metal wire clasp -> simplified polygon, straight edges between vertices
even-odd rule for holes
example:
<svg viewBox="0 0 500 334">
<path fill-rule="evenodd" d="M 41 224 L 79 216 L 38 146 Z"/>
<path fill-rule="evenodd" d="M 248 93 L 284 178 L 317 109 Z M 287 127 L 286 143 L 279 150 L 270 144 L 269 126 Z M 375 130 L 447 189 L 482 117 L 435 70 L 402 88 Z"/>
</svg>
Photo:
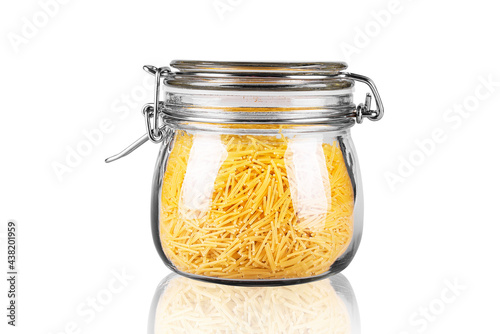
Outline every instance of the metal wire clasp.
<svg viewBox="0 0 500 334">
<path fill-rule="evenodd" d="M 173 136 L 173 130 L 165 124 L 160 124 L 160 109 L 162 106 L 162 102 L 160 101 L 161 83 L 161 79 L 170 75 L 171 75 L 171 71 L 169 67 L 163 67 L 157 68 L 151 65 L 146 65 L 142 68 L 147 72 L 155 76 L 155 83 L 154 102 L 146 104 L 143 108 L 142 111 L 145 121 L 147 133 L 119 153 L 106 159 L 105 162 L 112 162 L 121 158 L 129 154 L 149 140 L 155 143 L 159 143 L 165 140 L 171 140 Z"/>
<path fill-rule="evenodd" d="M 339 72 L 336 76 L 355 80 L 364 83 L 369 86 L 372 92 L 375 99 L 376 105 L 376 109 L 372 110 L 371 107 L 371 103 L 372 97 L 370 93 L 367 93 L 364 104 L 362 103 L 357 106 L 356 111 L 356 122 L 361 124 L 365 117 L 372 121 L 378 121 L 383 117 L 384 113 L 384 109 L 381 98 L 375 85 L 373 81 L 369 78 L 365 76 L 353 73 L 345 72 Z"/>
<path fill-rule="evenodd" d="M 162 141 L 165 137 L 165 132 L 160 130 L 160 122 L 159 118 L 160 102 L 161 80 L 162 77 L 165 77 L 171 74 L 170 67 L 163 67 L 157 68 L 151 65 L 146 65 L 142 67 L 145 71 L 155 76 L 155 85 L 154 104 L 147 104 L 144 106 L 142 111 L 145 118 L 145 122 L 149 139 L 154 143 L 158 143 Z"/>
</svg>

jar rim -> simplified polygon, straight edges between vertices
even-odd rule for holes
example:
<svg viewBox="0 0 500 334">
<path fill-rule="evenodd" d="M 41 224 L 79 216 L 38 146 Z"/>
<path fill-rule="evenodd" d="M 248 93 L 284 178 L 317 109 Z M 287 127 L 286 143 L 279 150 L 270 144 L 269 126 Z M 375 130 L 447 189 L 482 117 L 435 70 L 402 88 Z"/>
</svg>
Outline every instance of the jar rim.
<svg viewBox="0 0 500 334">
<path fill-rule="evenodd" d="M 271 74 L 306 75 L 331 75 L 336 74 L 343 70 L 347 69 L 347 63 L 343 62 L 267 62 L 259 61 L 255 62 L 239 61 L 215 61 L 193 60 L 172 60 L 170 66 L 182 72 L 237 73 L 245 73 L 250 72 Z"/>
</svg>

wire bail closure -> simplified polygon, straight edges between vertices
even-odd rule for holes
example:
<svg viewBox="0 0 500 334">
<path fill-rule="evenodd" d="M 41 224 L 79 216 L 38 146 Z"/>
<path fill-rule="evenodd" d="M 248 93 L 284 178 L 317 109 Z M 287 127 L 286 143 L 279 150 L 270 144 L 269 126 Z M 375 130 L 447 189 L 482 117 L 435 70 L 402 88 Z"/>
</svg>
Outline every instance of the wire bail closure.
<svg viewBox="0 0 500 334">
<path fill-rule="evenodd" d="M 384 113 L 384 108 L 378 91 L 373 81 L 369 78 L 365 76 L 353 73 L 347 72 L 341 72 L 335 76 L 342 78 L 346 78 L 361 82 L 365 84 L 369 87 L 375 98 L 377 108 L 375 110 L 371 110 L 371 105 L 372 95 L 369 93 L 366 94 L 365 102 L 358 105 L 356 109 L 356 122 L 360 125 L 365 117 L 372 121 L 378 121 L 383 117 Z"/>
<path fill-rule="evenodd" d="M 144 117 L 148 136 L 150 140 L 155 143 L 159 143 L 163 141 L 166 136 L 166 132 L 162 129 L 160 129 L 160 122 L 159 115 L 160 105 L 160 101 L 161 81 L 162 77 L 168 77 L 171 73 L 170 67 L 163 67 L 157 68 L 151 65 L 146 65 L 142 67 L 145 71 L 155 76 L 155 85 L 154 104 L 146 104 L 143 108 L 142 112 Z"/>
<path fill-rule="evenodd" d="M 160 125 L 160 111 L 161 103 L 160 99 L 161 83 L 161 79 L 168 76 L 172 73 L 169 67 L 162 67 L 158 68 L 151 65 L 146 65 L 142 67 L 146 72 L 155 76 L 155 84 L 154 103 L 145 104 L 142 110 L 142 113 L 144 117 L 147 133 L 138 139 L 119 153 L 104 160 L 107 163 L 115 161 L 131 153 L 139 147 L 146 143 L 148 140 L 154 143 L 159 143 L 165 141 L 170 141 L 173 137 L 174 131 L 165 124 Z"/>
</svg>

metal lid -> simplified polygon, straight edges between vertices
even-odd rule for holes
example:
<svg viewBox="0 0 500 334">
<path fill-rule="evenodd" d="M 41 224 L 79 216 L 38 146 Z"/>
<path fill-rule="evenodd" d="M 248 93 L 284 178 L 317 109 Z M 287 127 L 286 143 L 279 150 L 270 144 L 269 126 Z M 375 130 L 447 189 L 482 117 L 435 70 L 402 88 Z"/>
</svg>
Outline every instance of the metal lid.
<svg viewBox="0 0 500 334">
<path fill-rule="evenodd" d="M 347 64 L 344 62 L 244 62 L 222 61 L 202 61 L 180 60 L 172 60 L 170 66 L 182 72 L 205 72 L 236 73 L 248 72 L 257 73 L 275 73 L 299 75 L 329 75 L 336 74 L 343 70 L 347 69 Z"/>
<path fill-rule="evenodd" d="M 193 89 L 228 90 L 258 90 L 291 91 L 332 90 L 351 88 L 354 84 L 353 80 L 339 77 L 340 72 L 348 67 L 345 62 L 253 62 L 197 61 L 173 60 L 170 65 L 174 69 L 165 79 L 166 84 L 175 87 Z"/>
</svg>

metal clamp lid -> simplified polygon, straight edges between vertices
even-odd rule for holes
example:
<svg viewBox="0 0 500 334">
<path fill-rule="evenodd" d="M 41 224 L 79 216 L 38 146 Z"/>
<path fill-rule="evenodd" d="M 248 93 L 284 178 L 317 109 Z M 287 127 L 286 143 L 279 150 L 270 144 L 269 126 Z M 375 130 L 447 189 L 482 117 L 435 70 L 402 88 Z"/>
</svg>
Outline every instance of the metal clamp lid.
<svg viewBox="0 0 500 334">
<path fill-rule="evenodd" d="M 303 90 L 307 89 L 307 84 L 313 82 L 317 90 L 318 82 L 322 82 L 322 90 L 339 89 L 343 87 L 338 85 L 339 79 L 345 79 L 357 81 L 368 85 L 375 99 L 376 109 L 371 109 L 372 94 L 366 93 L 365 103 L 360 103 L 352 113 L 340 113 L 336 115 L 328 115 L 328 119 L 354 117 L 357 123 L 361 123 L 365 117 L 374 122 L 380 120 L 384 114 L 384 108 L 378 91 L 373 81 L 366 76 L 342 71 L 348 66 L 344 63 L 270 63 L 224 62 L 173 61 L 171 65 L 185 72 L 172 72 L 169 67 L 157 67 L 150 65 L 143 66 L 145 71 L 155 76 L 155 82 L 154 103 L 147 103 L 142 110 L 146 125 L 147 133 L 119 153 L 106 159 L 105 162 L 111 162 L 119 159 L 129 154 L 148 141 L 159 143 L 173 138 L 173 129 L 166 124 L 161 124 L 162 120 L 160 110 L 163 104 L 160 100 L 162 77 L 169 83 L 175 83 L 177 73 L 183 85 L 188 86 L 194 83 L 206 80 L 207 73 L 218 77 L 222 75 L 225 83 L 229 77 L 241 83 L 241 89 L 282 89 L 299 88 Z M 272 78 L 273 85 L 267 84 L 259 87 L 253 80 L 251 86 L 246 85 L 244 79 L 249 77 L 253 79 L 257 77 Z M 282 124 L 295 123 L 301 119 L 288 119 L 275 122 Z M 233 90 L 239 87 L 233 83 L 228 87 L 220 85 L 220 89 Z M 275 83 L 284 78 L 288 86 L 283 86 Z M 204 118 L 200 118 L 199 122 L 204 122 Z"/>
</svg>

